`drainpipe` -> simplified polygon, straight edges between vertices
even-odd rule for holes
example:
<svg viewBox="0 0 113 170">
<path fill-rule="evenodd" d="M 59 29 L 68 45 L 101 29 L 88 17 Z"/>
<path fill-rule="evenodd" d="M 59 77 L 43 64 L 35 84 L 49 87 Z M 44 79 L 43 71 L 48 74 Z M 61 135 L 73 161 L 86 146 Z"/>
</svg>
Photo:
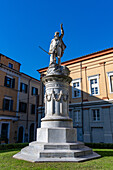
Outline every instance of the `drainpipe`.
<svg viewBox="0 0 113 170">
<path fill-rule="evenodd" d="M 18 87 L 17 98 L 17 102 L 16 111 L 16 115 L 18 118 L 19 108 L 19 100 L 20 88 L 20 76 L 19 74 L 18 81 Z M 18 140 L 18 135 L 17 138 L 16 140 Z M 1 129 L 0 132 L 1 133 Z M 17 123 L 18 125 L 18 122 Z M 1 137 L 1 134 L 0 135 Z"/>
<path fill-rule="evenodd" d="M 103 63 L 104 71 L 105 83 L 106 88 L 105 86 L 106 90 L 106 96 L 108 100 L 108 89 L 107 84 L 106 71 L 105 62 Z"/>
<path fill-rule="evenodd" d="M 81 84 L 81 105 L 82 119 L 82 132 L 84 136 L 84 124 L 83 120 L 84 122 L 83 115 L 83 85 L 82 72 L 82 61 L 80 64 L 80 70 Z"/>
<path fill-rule="evenodd" d="M 29 111 L 29 97 L 30 93 L 29 95 L 30 91 L 30 81 L 33 79 L 29 79 L 28 86 L 28 93 L 27 102 L 27 106 L 26 113 L 27 111 L 26 120 L 26 130 L 28 130 L 28 123 Z"/>
<path fill-rule="evenodd" d="M 20 75 L 18 78 L 18 86 L 17 99 L 17 103 L 16 112 L 16 116 L 18 116 L 19 108 L 19 99 L 20 87 Z"/>
<path fill-rule="evenodd" d="M 35 141 L 36 139 L 37 131 L 38 125 L 37 127 L 38 123 L 38 113 L 37 112 L 38 108 L 37 110 L 38 106 L 38 95 L 36 95 L 36 99 L 35 108 Z"/>
</svg>

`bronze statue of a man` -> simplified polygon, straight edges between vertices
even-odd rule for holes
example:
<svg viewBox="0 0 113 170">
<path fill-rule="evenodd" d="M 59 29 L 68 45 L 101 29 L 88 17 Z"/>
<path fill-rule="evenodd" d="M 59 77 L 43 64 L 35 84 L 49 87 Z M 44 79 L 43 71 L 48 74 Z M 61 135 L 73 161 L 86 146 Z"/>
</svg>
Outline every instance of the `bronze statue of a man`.
<svg viewBox="0 0 113 170">
<path fill-rule="evenodd" d="M 51 54 L 50 59 L 50 64 L 56 63 L 56 57 L 58 57 L 58 65 L 61 65 L 61 58 L 63 55 L 64 51 L 66 47 L 66 46 L 63 41 L 62 39 L 64 35 L 63 24 L 61 24 L 61 34 L 59 37 L 59 32 L 55 32 L 55 33 L 54 37 L 51 41 L 49 52 L 50 56 Z"/>
</svg>

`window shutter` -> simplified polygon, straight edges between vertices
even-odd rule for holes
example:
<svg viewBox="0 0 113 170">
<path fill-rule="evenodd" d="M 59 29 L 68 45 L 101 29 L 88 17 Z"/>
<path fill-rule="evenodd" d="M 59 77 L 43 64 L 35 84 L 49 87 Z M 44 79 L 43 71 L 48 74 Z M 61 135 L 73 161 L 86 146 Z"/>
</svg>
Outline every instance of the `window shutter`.
<svg viewBox="0 0 113 170">
<path fill-rule="evenodd" d="M 4 86 L 7 86 L 7 76 L 5 76 Z"/>
<path fill-rule="evenodd" d="M 28 85 L 25 85 L 25 93 L 27 93 Z"/>
<path fill-rule="evenodd" d="M 32 113 L 32 103 L 31 105 L 31 115 Z"/>
<path fill-rule="evenodd" d="M 37 97 L 37 108 L 39 105 L 39 94 Z"/>
<path fill-rule="evenodd" d="M 12 81 L 12 88 L 15 88 L 15 78 L 13 78 Z"/>
<path fill-rule="evenodd" d="M 21 112 L 21 102 L 19 102 L 19 112 Z"/>
<path fill-rule="evenodd" d="M 13 100 L 11 100 L 10 105 L 10 111 L 13 111 Z"/>
<path fill-rule="evenodd" d="M 5 109 L 5 99 L 3 99 L 3 112 Z"/>
<path fill-rule="evenodd" d="M 22 82 L 20 85 L 20 92 L 22 92 Z"/>
<path fill-rule="evenodd" d="M 36 87 L 36 95 L 38 95 L 38 89 Z"/>
<path fill-rule="evenodd" d="M 33 114 L 35 114 L 36 105 L 34 105 Z"/>
<path fill-rule="evenodd" d="M 31 95 L 33 95 L 33 86 L 32 88 Z"/>
<path fill-rule="evenodd" d="M 31 114 L 35 114 L 35 107 L 36 107 L 33 103 L 31 106 Z"/>
<path fill-rule="evenodd" d="M 27 104 L 25 102 L 25 114 L 27 109 Z"/>
</svg>

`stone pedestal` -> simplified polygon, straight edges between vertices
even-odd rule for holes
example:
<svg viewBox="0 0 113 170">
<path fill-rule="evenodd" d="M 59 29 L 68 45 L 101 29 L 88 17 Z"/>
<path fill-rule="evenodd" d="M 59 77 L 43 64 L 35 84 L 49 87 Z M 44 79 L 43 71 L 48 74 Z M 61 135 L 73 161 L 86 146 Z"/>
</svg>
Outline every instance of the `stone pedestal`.
<svg viewBox="0 0 113 170">
<path fill-rule="evenodd" d="M 77 142 L 77 135 L 76 131 L 73 127 L 72 119 L 69 118 L 68 113 L 68 105 L 69 91 L 69 87 L 71 80 L 69 76 L 69 71 L 67 67 L 63 66 L 59 66 L 56 64 L 51 64 L 48 69 L 46 75 L 42 80 L 45 85 L 46 90 L 45 95 L 45 116 L 41 121 L 41 128 L 37 128 L 37 141 L 35 142 L 30 143 L 29 146 L 21 150 L 21 152 L 13 156 L 14 158 L 21 159 L 33 162 L 38 162 L 65 161 L 69 161 L 78 162 L 87 160 L 100 157 L 101 156 L 93 152 L 90 148 L 86 147 L 83 143 L 79 142 Z"/>
</svg>

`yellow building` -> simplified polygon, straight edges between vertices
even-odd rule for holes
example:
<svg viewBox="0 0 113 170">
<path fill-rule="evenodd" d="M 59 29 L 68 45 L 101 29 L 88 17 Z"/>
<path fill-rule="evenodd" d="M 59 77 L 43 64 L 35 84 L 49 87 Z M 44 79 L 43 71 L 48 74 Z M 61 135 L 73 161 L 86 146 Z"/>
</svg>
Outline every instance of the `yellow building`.
<svg viewBox="0 0 113 170">
<path fill-rule="evenodd" d="M 21 143 L 22 142 L 30 142 L 34 140 L 35 140 L 36 129 L 38 126 L 37 108 L 39 104 L 40 85 L 40 81 L 32 77 L 25 74 L 26 73 L 21 73 L 20 79 L 20 83 L 19 102 L 19 111 L 18 130 L 17 141 Z"/>
<path fill-rule="evenodd" d="M 16 142 L 17 136 L 17 130 L 18 122 L 17 124 L 18 118 L 17 104 L 18 92 L 18 80 L 20 76 L 20 63 L 17 62 L 1 54 L 0 55 L 0 138 L 2 142 L 8 143 L 12 143 Z"/>
<path fill-rule="evenodd" d="M 76 129 L 77 127 L 77 136 L 79 141 L 89 142 L 100 143 L 113 143 L 113 88 L 113 48 L 110 48 L 105 50 L 97 52 L 71 60 L 62 63 L 62 65 L 64 65 L 68 67 L 70 71 L 70 75 L 72 79 L 71 85 L 70 86 L 69 109 L 69 114 L 70 116 L 73 120 L 73 124 Z M 38 70 L 42 77 L 46 72 L 47 68 L 43 68 L 39 70 Z"/>
<path fill-rule="evenodd" d="M 9 143 L 22 142 L 26 142 L 31 141 L 35 139 L 35 132 L 37 125 L 38 122 L 37 117 L 37 108 L 39 101 L 40 85 L 40 81 L 23 73 L 20 72 L 20 63 L 17 62 L 8 57 L 4 56 L 5 55 L 0 54 L 0 143 Z"/>
</svg>

